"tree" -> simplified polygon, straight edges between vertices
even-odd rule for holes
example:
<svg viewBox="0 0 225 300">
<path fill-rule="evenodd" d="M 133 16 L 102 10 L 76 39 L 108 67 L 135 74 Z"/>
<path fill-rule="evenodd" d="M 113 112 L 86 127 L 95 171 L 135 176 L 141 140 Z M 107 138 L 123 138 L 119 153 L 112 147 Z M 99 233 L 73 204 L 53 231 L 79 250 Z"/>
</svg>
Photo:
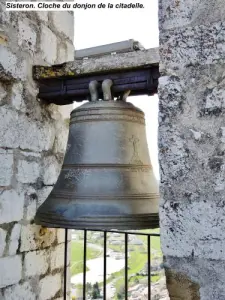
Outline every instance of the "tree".
<svg viewBox="0 0 225 300">
<path fill-rule="evenodd" d="M 96 299 L 100 298 L 100 291 L 99 286 L 97 281 L 94 285 L 93 283 L 92 292 L 92 299 Z"/>
</svg>

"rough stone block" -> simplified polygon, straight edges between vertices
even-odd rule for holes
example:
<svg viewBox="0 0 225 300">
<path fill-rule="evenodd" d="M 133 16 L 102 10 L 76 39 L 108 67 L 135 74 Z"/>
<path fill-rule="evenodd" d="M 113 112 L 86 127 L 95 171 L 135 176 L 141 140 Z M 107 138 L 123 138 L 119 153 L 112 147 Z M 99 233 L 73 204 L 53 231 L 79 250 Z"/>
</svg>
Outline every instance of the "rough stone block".
<svg viewBox="0 0 225 300">
<path fill-rule="evenodd" d="M 0 169 L 0 186 L 8 186 L 11 184 L 11 180 L 13 173 L 13 151 L 0 149 L 0 162 L 1 160 Z"/>
<path fill-rule="evenodd" d="M 178 27 L 182 27 L 189 24 L 193 21 L 195 11 L 198 11 L 201 2 L 205 2 L 204 1 L 198 0 L 179 0 L 175 1 L 165 0 L 160 0 L 159 3 L 159 25 L 161 30 L 169 29 Z"/>
<path fill-rule="evenodd" d="M 220 212 L 224 204 L 223 198 L 216 202 L 214 198 L 213 201 L 185 202 L 168 201 L 164 203 L 163 207 L 161 207 L 161 240 L 163 253 L 167 256 L 186 257 L 197 257 L 207 259 L 225 260 L 225 230 L 224 226 L 225 222 L 225 216 Z"/>
<path fill-rule="evenodd" d="M 39 300 L 47 300 L 53 298 L 56 294 L 61 288 L 61 274 L 57 274 L 53 275 L 50 275 L 45 277 L 40 281 L 39 285 L 40 289 L 40 293 L 38 299 Z"/>
<path fill-rule="evenodd" d="M 2 4 L 4 5 L 4 3 L 1 3 L 0 2 L 0 6 L 1 20 L 2 24 L 6 24 L 4 23 L 9 24 L 10 22 L 10 17 L 12 13 L 10 11 L 6 11 L 5 8 L 5 6 L 3 6 L 1 7 Z"/>
<path fill-rule="evenodd" d="M 185 100 L 184 93 L 185 95 L 185 86 L 183 81 L 177 76 L 163 76 L 159 78 L 159 82 L 158 93 L 160 98 L 159 109 L 159 122 L 162 122 L 163 124 L 164 125 L 171 122 L 171 119 L 174 119 L 182 113 L 182 107 Z"/>
<path fill-rule="evenodd" d="M 7 232 L 4 230 L 0 228 L 0 257 L 2 256 L 6 245 L 6 236 Z"/>
<path fill-rule="evenodd" d="M 47 271 L 49 266 L 48 261 L 48 252 L 44 250 L 40 251 L 33 251 L 26 254 L 25 257 L 24 263 L 25 265 L 25 276 L 30 277 L 30 276 L 41 275 L 45 274 Z"/>
<path fill-rule="evenodd" d="M 56 246 L 54 250 L 51 251 L 51 270 L 56 270 L 54 269 L 62 268 L 64 264 L 64 244 L 63 244 Z"/>
<path fill-rule="evenodd" d="M 206 114 L 212 113 L 223 109 L 225 108 L 225 92 L 224 87 L 222 87 L 216 86 L 218 87 L 214 87 L 210 92 L 209 90 L 205 100 L 205 105 L 204 110 Z"/>
<path fill-rule="evenodd" d="M 28 220 L 29 221 L 34 219 L 37 209 L 37 205 L 36 200 L 30 200 L 28 204 L 27 202 L 26 209 L 26 220 Z"/>
<path fill-rule="evenodd" d="M 21 225 L 19 224 L 15 224 L 12 230 L 9 242 L 9 249 L 8 251 L 9 255 L 15 255 L 17 252 L 19 246 L 19 242 L 21 231 Z"/>
<path fill-rule="evenodd" d="M 60 41 L 58 45 L 58 49 L 57 62 L 59 64 L 63 63 L 67 61 L 67 55 L 66 46 Z"/>
<path fill-rule="evenodd" d="M 41 30 L 41 43 L 40 45 L 44 60 L 46 60 L 47 63 L 52 64 L 56 61 L 57 55 L 57 38 L 55 34 L 47 27 L 44 25 L 42 25 Z"/>
<path fill-rule="evenodd" d="M 36 296 L 29 282 L 24 282 L 26 283 L 14 285 L 4 290 L 4 295 L 2 299 L 3 300 L 36 300 Z"/>
<path fill-rule="evenodd" d="M 24 191 L 25 199 L 25 214 L 24 218 L 29 221 L 33 219 L 36 213 L 37 209 L 37 198 L 38 198 L 36 190 L 32 187 L 30 186 L 26 188 L 22 187 L 23 193 Z"/>
<path fill-rule="evenodd" d="M 168 277 L 168 281 L 167 281 L 170 292 L 173 285 L 175 289 L 174 292 L 177 291 L 176 298 L 170 297 L 170 299 L 188 299 L 195 300 L 199 299 L 210 300 L 215 299 L 220 300 L 224 300 L 225 288 L 223 284 L 225 277 L 225 268 L 224 261 L 219 260 L 207 260 L 203 258 L 187 258 L 167 257 L 165 265 L 167 272 Z M 185 286 L 190 288 L 190 293 L 192 290 L 192 297 L 188 298 L 181 296 L 185 296 Z M 182 282 L 185 277 L 189 280 L 189 284 L 185 284 L 182 288 Z"/>
<path fill-rule="evenodd" d="M 167 0 L 159 0 L 159 26 L 162 31 L 167 30 L 172 28 L 181 27 L 187 26 L 191 24 L 210 24 L 211 22 L 222 21 L 224 16 L 225 10 L 224 4 L 222 0 L 216 0 L 213 6 L 211 1 L 203 0 L 205 1 L 199 0 L 177 0 L 173 1 Z"/>
<path fill-rule="evenodd" d="M 0 192 L 0 224 L 13 222 L 18 221 L 20 221 L 23 217 L 24 197 L 23 195 L 17 193 L 16 191 L 12 190 L 7 190 Z"/>
<path fill-rule="evenodd" d="M 165 72 L 169 70 L 177 70 L 186 67 L 196 65 L 209 65 L 216 62 L 220 63 L 224 63 L 225 59 L 225 49 L 224 45 L 225 37 L 225 22 L 217 22 L 219 23 L 214 23 L 210 26 L 206 25 L 198 25 L 190 27 L 177 28 L 173 30 L 162 32 L 160 36 L 160 57 L 161 55 L 160 67 L 162 72 Z"/>
<path fill-rule="evenodd" d="M 39 11 L 35 12 L 37 13 L 39 19 L 44 22 L 48 22 L 48 11 Z"/>
<path fill-rule="evenodd" d="M 61 115 L 60 119 L 61 121 L 63 117 L 63 119 L 65 124 L 66 124 L 66 128 L 69 128 L 68 119 L 70 119 L 70 115 L 72 111 L 74 108 L 74 104 L 69 105 L 61 106 L 59 107 L 60 117 Z"/>
<path fill-rule="evenodd" d="M 65 239 L 65 230 L 63 229 L 57 229 L 57 240 L 58 244 L 63 243 L 64 243 Z"/>
<path fill-rule="evenodd" d="M 28 117 L 5 107 L 0 107 L 0 114 L 3 118 L 0 118 L 0 129 L 1 127 L 0 136 L 0 143 L 2 147 L 16 148 L 27 149 L 34 151 L 40 151 L 52 149 L 55 137 L 55 130 L 53 126 L 48 122 L 43 123 L 39 121 L 35 120 L 35 121 Z"/>
<path fill-rule="evenodd" d="M 53 24 L 56 30 L 64 35 L 71 40 L 73 40 L 74 36 L 74 15 L 68 12 L 64 12 L 66 11 L 62 12 L 51 12 L 52 20 L 53 20 Z"/>
<path fill-rule="evenodd" d="M 182 299 L 182 298 L 186 300 L 200 300 L 200 294 L 199 290 L 200 288 L 199 284 L 198 284 L 194 282 L 184 274 L 183 273 L 179 273 L 169 269 L 167 269 L 166 272 L 167 280 L 168 284 L 167 286 L 169 291 L 170 297 L 170 299 Z"/>
<path fill-rule="evenodd" d="M 21 83 L 14 83 L 12 87 L 12 95 L 11 100 L 12 106 L 16 108 L 16 109 L 24 112 L 26 108 L 25 105 L 23 98 L 23 84 Z"/>
<path fill-rule="evenodd" d="M 18 171 L 17 176 L 18 181 L 22 183 L 35 183 L 40 174 L 40 166 L 38 163 L 34 162 L 30 162 L 23 160 L 22 160 L 18 162 L 18 168 L 17 166 Z"/>
<path fill-rule="evenodd" d="M 43 171 L 42 169 L 43 177 L 43 181 L 45 185 L 54 185 L 56 182 L 61 169 L 61 165 L 58 162 L 55 156 L 47 156 L 49 157 L 45 157 L 43 163 Z"/>
<path fill-rule="evenodd" d="M 67 51 L 66 60 L 67 62 L 72 61 L 74 60 L 75 50 L 74 44 L 70 42 L 66 42 L 67 47 Z"/>
<path fill-rule="evenodd" d="M 0 105 L 2 101 L 6 96 L 7 94 L 7 92 L 6 90 L 1 83 L 0 84 Z"/>
<path fill-rule="evenodd" d="M 25 60 L 18 59 L 18 57 L 14 54 L 8 48 L 1 46 L 0 49 L 0 64 L 2 68 L 1 67 L 0 74 L 0 80 L 1 78 L 3 79 L 10 80 L 13 78 L 22 80 L 26 80 L 25 79 L 27 75 L 27 66 Z"/>
<path fill-rule="evenodd" d="M 21 252 L 34 250 L 41 249 L 48 247 L 54 243 L 56 238 L 56 231 L 55 229 L 51 229 L 43 228 L 39 226 L 31 224 L 26 226 L 22 226 L 21 237 L 21 243 L 20 250 Z"/>
<path fill-rule="evenodd" d="M 37 207 L 37 208 L 45 201 L 52 190 L 54 188 L 51 186 L 47 187 L 44 187 L 41 189 L 37 191 L 38 198 Z"/>
<path fill-rule="evenodd" d="M 65 154 L 67 142 L 68 140 L 68 129 L 67 125 L 63 122 L 57 122 L 56 125 L 56 131 L 57 133 L 54 145 L 54 152 L 57 153 L 61 153 Z"/>
<path fill-rule="evenodd" d="M 34 52 L 35 51 L 37 35 L 36 32 L 31 26 L 29 19 L 20 19 L 18 22 L 18 42 L 19 46 L 23 46 L 25 50 L 26 49 L 32 52 Z"/>
<path fill-rule="evenodd" d="M 0 261 L 0 288 L 18 283 L 22 278 L 22 263 L 21 256 L 18 255 L 16 256 L 1 258 Z"/>
</svg>

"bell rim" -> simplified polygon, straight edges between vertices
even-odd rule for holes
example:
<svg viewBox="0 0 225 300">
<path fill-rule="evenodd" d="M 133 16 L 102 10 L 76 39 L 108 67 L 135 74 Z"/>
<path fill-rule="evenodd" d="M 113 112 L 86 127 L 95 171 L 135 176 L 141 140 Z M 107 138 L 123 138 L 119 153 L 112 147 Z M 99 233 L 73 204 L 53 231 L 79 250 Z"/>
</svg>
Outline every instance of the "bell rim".
<svg viewBox="0 0 225 300">
<path fill-rule="evenodd" d="M 36 215 L 35 219 L 35 223 L 42 226 L 52 228 L 58 228 L 86 230 L 97 230 L 95 229 L 104 230 L 115 230 L 113 229 L 122 230 L 133 230 L 150 229 L 154 229 L 159 228 L 159 214 L 157 213 L 126 216 L 98 216 L 98 218 L 94 217 L 82 217 L 71 220 L 60 219 L 59 216 L 50 219 L 48 214 L 41 213 L 41 216 Z"/>
</svg>

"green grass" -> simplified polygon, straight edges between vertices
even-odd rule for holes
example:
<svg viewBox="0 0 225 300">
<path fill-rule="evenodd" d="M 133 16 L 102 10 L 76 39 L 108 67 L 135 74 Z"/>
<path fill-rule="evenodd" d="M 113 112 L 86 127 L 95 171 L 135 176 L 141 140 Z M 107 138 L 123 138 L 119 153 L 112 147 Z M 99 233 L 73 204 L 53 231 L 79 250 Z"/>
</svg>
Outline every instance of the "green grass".
<svg viewBox="0 0 225 300">
<path fill-rule="evenodd" d="M 140 276 L 136 274 L 143 270 L 145 265 L 147 262 L 147 237 L 143 236 L 137 234 L 137 238 L 143 241 L 145 243 L 142 245 L 130 245 L 130 247 L 134 249 L 134 251 L 130 251 L 130 255 L 128 259 L 128 264 L 129 268 L 128 272 L 129 284 L 130 287 L 136 284 L 134 280 L 141 282 L 148 278 L 145 276 Z M 152 236 L 151 239 L 151 250 L 155 250 L 151 252 L 151 259 L 154 259 L 155 255 L 160 256 L 163 254 L 161 253 L 160 238 Z M 112 276 L 119 279 L 115 281 L 116 294 L 122 290 L 124 286 L 124 269 L 114 274 L 110 277 L 110 281 L 112 280 Z M 117 245 L 109 245 L 109 247 L 115 251 L 122 252 L 121 246 Z M 154 230 L 145 230 L 139 231 L 145 233 L 159 233 L 158 229 Z M 155 275 L 151 277 L 152 282 L 156 282 L 160 279 L 160 275 Z M 114 299 L 117 299 L 116 295 Z"/>
<path fill-rule="evenodd" d="M 71 252 L 71 274 L 72 276 L 83 272 L 83 245 L 82 241 L 72 241 Z M 87 247 L 87 260 L 96 258 L 102 255 L 102 251 L 94 249 L 90 247 Z M 86 271 L 88 271 L 88 269 L 86 266 Z"/>
<path fill-rule="evenodd" d="M 147 280 L 147 276 L 141 276 L 136 274 L 143 270 L 147 262 L 147 237 L 143 236 L 137 234 L 137 238 L 143 241 L 143 245 L 128 245 L 128 249 L 132 248 L 135 250 L 129 252 L 128 264 L 129 268 L 128 272 L 129 284 L 129 288 L 136 284 L 137 280 L 141 283 Z M 83 245 L 82 241 L 73 241 L 72 244 L 71 269 L 71 274 L 74 275 L 83 272 Z M 107 284 L 113 280 L 115 282 L 116 294 L 122 290 L 124 286 L 124 269 L 112 274 L 109 279 L 108 277 Z M 151 259 L 162 256 L 159 237 L 151 237 L 151 250 L 153 250 L 151 253 Z M 97 250 L 89 247 L 87 249 L 87 260 L 96 258 L 102 255 L 102 251 Z M 107 245 L 107 248 L 119 252 L 124 253 L 124 245 L 113 245 L 109 244 L 111 245 Z M 103 246 L 103 238 L 92 240 L 90 235 L 89 242 Z M 139 232 L 146 233 L 159 233 L 159 228 L 154 230 L 142 230 Z M 160 279 L 160 275 L 155 275 L 151 277 L 152 282 L 156 282 Z M 99 283 L 101 287 L 103 283 Z M 114 299 L 117 299 L 116 295 Z"/>
</svg>

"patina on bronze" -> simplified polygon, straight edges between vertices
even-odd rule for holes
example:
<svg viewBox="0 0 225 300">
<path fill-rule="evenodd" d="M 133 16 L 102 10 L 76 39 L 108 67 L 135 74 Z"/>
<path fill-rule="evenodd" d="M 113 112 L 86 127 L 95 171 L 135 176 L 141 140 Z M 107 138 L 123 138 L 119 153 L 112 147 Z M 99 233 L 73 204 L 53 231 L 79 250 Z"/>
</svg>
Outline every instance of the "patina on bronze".
<svg viewBox="0 0 225 300">
<path fill-rule="evenodd" d="M 58 180 L 49 196 L 38 210 L 35 219 L 35 223 L 48 227 L 54 227 L 80 229 L 117 229 L 121 230 L 155 228 L 159 227 L 158 210 L 158 185 L 153 173 L 148 150 L 146 137 L 144 113 L 133 105 L 125 101 L 125 97 L 121 97 L 121 100 L 112 101 L 111 88 L 112 84 L 111 80 L 105 80 L 102 84 L 103 101 L 99 101 L 98 94 L 99 85 L 97 81 L 90 82 L 89 88 L 91 95 L 91 101 L 73 110 L 71 114 L 69 137 L 63 165 Z"/>
</svg>

